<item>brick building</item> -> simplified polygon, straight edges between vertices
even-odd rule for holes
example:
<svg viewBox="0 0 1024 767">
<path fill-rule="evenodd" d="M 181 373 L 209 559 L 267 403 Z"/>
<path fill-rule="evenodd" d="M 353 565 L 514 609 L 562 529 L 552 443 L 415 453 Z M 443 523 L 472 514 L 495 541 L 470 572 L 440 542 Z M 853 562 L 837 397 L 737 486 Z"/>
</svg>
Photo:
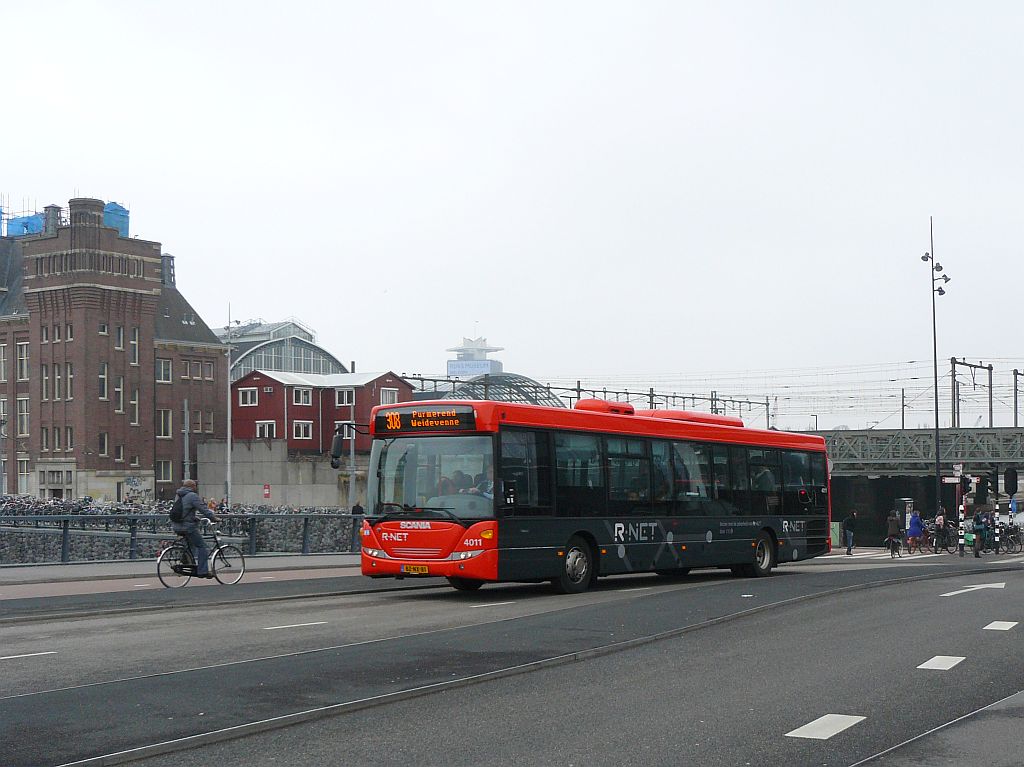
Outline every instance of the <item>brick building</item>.
<svg viewBox="0 0 1024 767">
<path fill-rule="evenodd" d="M 329 453 L 335 430 L 340 425 L 355 422 L 365 432 L 372 408 L 378 405 L 412 400 L 412 385 L 392 372 L 345 373 L 324 375 L 255 370 L 232 383 L 233 440 L 262 439 L 282 439 L 287 441 L 288 449 L 323 454 Z M 355 448 L 358 453 L 368 453 L 372 444 L 368 433 L 355 433 Z"/>
<path fill-rule="evenodd" d="M 46 497 L 90 497 L 109 500 L 171 496 L 185 474 L 185 441 L 189 444 L 189 473 L 194 476 L 198 441 L 226 436 L 227 351 L 176 288 L 173 257 L 162 252 L 160 243 L 128 237 L 127 211 L 119 207 L 117 222 L 106 221 L 103 200 L 72 198 L 67 211 L 48 205 L 37 233 L 0 237 L 0 419 L 6 424 L 1 463 L 4 491 L 36 494 Z"/>
</svg>

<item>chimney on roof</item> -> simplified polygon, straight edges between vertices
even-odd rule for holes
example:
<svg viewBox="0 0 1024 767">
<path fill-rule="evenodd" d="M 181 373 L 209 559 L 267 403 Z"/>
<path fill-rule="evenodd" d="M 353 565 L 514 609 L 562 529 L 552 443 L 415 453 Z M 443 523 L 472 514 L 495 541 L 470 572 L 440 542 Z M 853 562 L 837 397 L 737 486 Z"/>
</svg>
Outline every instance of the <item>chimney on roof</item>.
<svg viewBox="0 0 1024 767">
<path fill-rule="evenodd" d="M 56 205 L 47 205 L 44 209 L 44 232 L 49 235 L 55 235 L 60 223 L 60 207 Z"/>
<path fill-rule="evenodd" d="M 168 287 L 175 287 L 176 284 L 175 277 L 174 256 L 168 253 L 161 253 L 161 265 L 162 269 L 161 273 L 162 281 L 162 285 Z"/>
<path fill-rule="evenodd" d="M 355 374 L 356 370 L 356 364 L 354 360 L 350 362 L 350 372 Z"/>
</svg>

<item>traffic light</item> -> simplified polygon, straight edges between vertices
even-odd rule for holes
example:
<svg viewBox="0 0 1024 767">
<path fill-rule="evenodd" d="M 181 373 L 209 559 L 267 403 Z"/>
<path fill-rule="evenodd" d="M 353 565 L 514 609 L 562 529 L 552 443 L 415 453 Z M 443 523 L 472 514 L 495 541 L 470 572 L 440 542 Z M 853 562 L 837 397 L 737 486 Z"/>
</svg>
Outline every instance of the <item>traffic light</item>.
<svg viewBox="0 0 1024 767">
<path fill-rule="evenodd" d="M 961 492 L 965 494 L 969 493 L 971 489 L 972 478 L 967 475 L 961 475 L 960 482 Z"/>
<path fill-rule="evenodd" d="M 1018 492 L 1018 481 L 1016 468 L 1006 468 L 1004 475 L 1004 492 L 1011 497 Z"/>
<path fill-rule="evenodd" d="M 987 503 L 988 499 L 989 483 L 989 479 L 987 475 L 981 475 L 977 480 L 977 484 L 974 501 L 975 505 L 982 505 Z"/>
</svg>

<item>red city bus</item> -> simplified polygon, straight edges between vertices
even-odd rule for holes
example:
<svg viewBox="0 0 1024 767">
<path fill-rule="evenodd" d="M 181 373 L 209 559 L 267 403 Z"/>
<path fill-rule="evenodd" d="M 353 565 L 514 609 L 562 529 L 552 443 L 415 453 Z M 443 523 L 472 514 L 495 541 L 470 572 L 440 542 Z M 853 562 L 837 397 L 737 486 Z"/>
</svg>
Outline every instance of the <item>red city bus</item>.
<svg viewBox="0 0 1024 767">
<path fill-rule="evenodd" d="M 736 575 L 768 576 L 777 563 L 814 557 L 829 551 L 830 502 L 825 443 L 822 437 L 746 428 L 739 418 L 682 411 L 638 410 L 625 403 L 581 399 L 572 410 L 492 401 L 439 401 L 381 406 L 374 408 L 366 515 L 361 532 L 361 569 L 370 577 L 445 577 L 456 589 L 473 590 L 488 582 L 553 582 L 563 593 L 583 592 L 600 576 L 644 572 L 681 576 L 692 568 L 729 567 Z M 340 456 L 340 439 L 331 452 Z"/>
</svg>

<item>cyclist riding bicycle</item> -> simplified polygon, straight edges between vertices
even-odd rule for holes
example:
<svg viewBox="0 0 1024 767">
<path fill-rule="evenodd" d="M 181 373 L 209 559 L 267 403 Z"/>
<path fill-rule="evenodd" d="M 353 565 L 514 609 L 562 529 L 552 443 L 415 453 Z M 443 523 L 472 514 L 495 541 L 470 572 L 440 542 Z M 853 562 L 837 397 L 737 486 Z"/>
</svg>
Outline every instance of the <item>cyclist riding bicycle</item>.
<svg viewBox="0 0 1024 767">
<path fill-rule="evenodd" d="M 172 529 L 177 533 L 181 533 L 190 546 L 196 561 L 196 576 L 203 578 L 211 578 L 215 577 L 208 571 L 208 550 L 202 535 L 199 530 L 198 514 L 213 522 L 218 522 L 216 517 L 197 493 L 197 484 L 194 480 L 185 479 L 182 487 L 178 489 L 176 495 L 181 499 L 183 512 L 182 523 L 172 523 Z"/>
<path fill-rule="evenodd" d="M 886 545 L 890 547 L 894 545 L 894 538 L 896 546 L 901 545 L 902 541 L 902 535 L 903 531 L 896 510 L 891 510 L 887 522 L 887 534 Z"/>
</svg>

